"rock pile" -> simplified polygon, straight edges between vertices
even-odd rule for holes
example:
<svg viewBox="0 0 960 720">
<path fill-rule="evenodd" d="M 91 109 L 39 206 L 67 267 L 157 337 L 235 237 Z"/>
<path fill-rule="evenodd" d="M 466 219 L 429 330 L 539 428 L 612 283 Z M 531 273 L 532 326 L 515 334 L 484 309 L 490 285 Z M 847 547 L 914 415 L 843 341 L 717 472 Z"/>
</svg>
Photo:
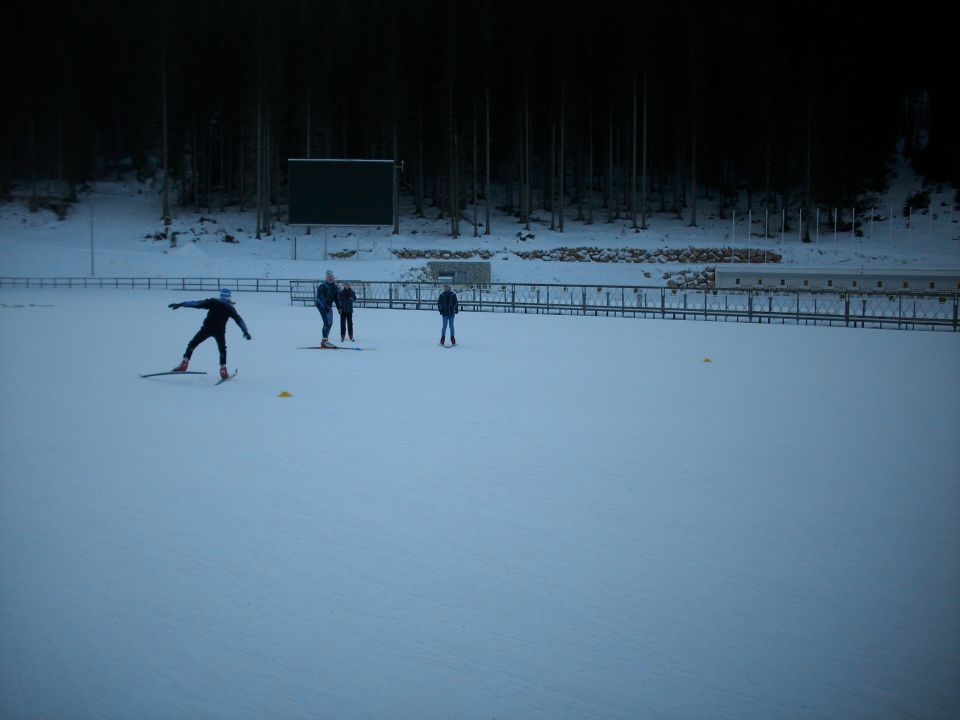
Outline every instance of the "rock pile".
<svg viewBox="0 0 960 720">
<path fill-rule="evenodd" d="M 749 248 L 659 248 L 651 250 L 636 248 L 561 247 L 547 250 L 509 251 L 522 259 L 563 262 L 637 263 L 670 264 L 706 264 L 713 265 L 723 263 L 780 263 L 783 257 L 774 251 Z M 497 254 L 490 250 L 421 250 L 404 248 L 392 250 L 393 254 L 402 259 L 464 260 L 478 257 L 486 261 Z"/>
<path fill-rule="evenodd" d="M 779 263 L 782 258 L 777 252 L 747 248 L 659 248 L 652 250 L 633 248 L 605 249 L 594 247 L 583 247 L 573 248 L 561 247 L 549 250 L 514 251 L 516 255 L 524 259 L 536 259 L 546 261 L 573 262 L 609 262 L 679 264 L 756 263 Z"/>
<path fill-rule="evenodd" d="M 420 250 L 403 248 L 390 251 L 396 256 L 402 259 L 419 259 L 423 258 L 437 260 L 448 260 L 471 259 L 478 256 L 484 260 L 490 259 L 495 253 L 487 249 L 477 250 L 459 250 L 455 251 L 443 250 Z"/>
</svg>

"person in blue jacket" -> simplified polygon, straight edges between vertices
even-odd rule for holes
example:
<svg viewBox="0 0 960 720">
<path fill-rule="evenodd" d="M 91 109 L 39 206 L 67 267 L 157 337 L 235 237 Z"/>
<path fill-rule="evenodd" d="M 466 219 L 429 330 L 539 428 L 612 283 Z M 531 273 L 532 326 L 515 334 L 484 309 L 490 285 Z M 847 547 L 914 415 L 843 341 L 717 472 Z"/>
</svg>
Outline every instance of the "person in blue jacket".
<svg viewBox="0 0 960 720">
<path fill-rule="evenodd" d="M 452 290 L 449 283 L 443 283 L 444 291 L 438 296 L 438 309 L 442 317 L 442 333 L 440 342 L 441 346 L 445 344 L 445 339 L 446 331 L 449 325 L 451 341 L 451 345 L 456 345 L 454 322 L 454 316 L 459 312 L 457 296 Z"/>
<path fill-rule="evenodd" d="M 340 311 L 339 288 L 335 282 L 334 274 L 328 270 L 325 275 L 325 281 L 318 285 L 315 301 L 316 306 L 321 315 L 323 321 L 321 346 L 330 348 L 331 344 L 328 339 L 330 330 L 333 324 L 333 307 L 336 306 Z"/>
<path fill-rule="evenodd" d="M 220 368 L 220 376 L 225 379 L 229 374 L 226 364 L 226 323 L 231 318 L 235 321 L 242 331 L 246 341 L 252 339 L 243 319 L 237 312 L 232 301 L 232 294 L 230 288 L 222 288 L 219 298 L 172 303 L 167 306 L 174 310 L 184 307 L 203 309 L 208 311 L 200 329 L 188 344 L 181 363 L 172 371 L 177 372 L 186 371 L 193 352 L 198 345 L 210 337 L 215 339 L 219 350 Z"/>
<path fill-rule="evenodd" d="M 338 294 L 338 307 L 340 319 L 340 327 L 341 341 L 344 341 L 346 336 L 349 336 L 350 341 L 354 342 L 353 319 L 353 306 L 356 299 L 356 295 L 349 282 L 345 282 L 343 287 Z"/>
</svg>

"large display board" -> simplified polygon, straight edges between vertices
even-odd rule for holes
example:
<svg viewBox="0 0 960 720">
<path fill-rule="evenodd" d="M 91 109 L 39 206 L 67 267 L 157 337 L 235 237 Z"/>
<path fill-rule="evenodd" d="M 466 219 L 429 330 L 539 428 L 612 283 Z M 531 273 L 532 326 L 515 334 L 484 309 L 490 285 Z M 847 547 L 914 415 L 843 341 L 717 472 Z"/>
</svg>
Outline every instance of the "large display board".
<svg viewBox="0 0 960 720">
<path fill-rule="evenodd" d="M 356 225 L 392 225 L 394 218 L 393 195 L 393 160 L 337 160 L 289 159 L 289 221 L 290 225 L 333 226 Z"/>
</svg>

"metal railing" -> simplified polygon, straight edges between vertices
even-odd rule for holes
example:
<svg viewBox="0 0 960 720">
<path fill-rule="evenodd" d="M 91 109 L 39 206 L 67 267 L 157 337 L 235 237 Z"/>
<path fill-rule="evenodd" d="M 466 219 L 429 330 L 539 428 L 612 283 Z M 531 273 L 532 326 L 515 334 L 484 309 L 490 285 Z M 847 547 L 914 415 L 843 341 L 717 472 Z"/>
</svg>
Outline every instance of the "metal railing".
<svg viewBox="0 0 960 720">
<path fill-rule="evenodd" d="M 634 317 L 769 323 L 783 323 L 960 331 L 960 293 L 915 290 L 884 291 L 832 289 L 676 289 L 654 286 L 527 284 L 492 284 L 456 287 L 460 307 L 463 311 Z M 204 278 L 0 278 L 0 288 L 101 288 L 212 292 L 226 286 L 238 292 L 260 292 L 289 293 L 290 304 L 313 305 L 318 279 Z M 357 296 L 357 307 L 435 311 L 442 284 L 429 282 L 377 282 L 351 281 Z"/>
<path fill-rule="evenodd" d="M 645 286 L 600 286 L 545 284 L 493 284 L 457 287 L 459 306 L 464 311 L 635 317 L 771 323 L 784 323 L 862 327 L 896 327 L 902 329 L 934 329 L 959 331 L 958 312 L 960 293 L 927 291 L 853 291 L 842 289 L 679 289 Z M 359 307 L 416 310 L 435 310 L 442 284 L 419 282 L 352 282 Z M 290 280 L 290 304 L 313 305 L 318 280 Z"/>
<path fill-rule="evenodd" d="M 228 287 L 235 291 L 246 292 L 267 292 L 288 293 L 292 280 L 286 279 L 238 278 L 102 278 L 80 277 L 50 278 L 12 278 L 0 277 L 0 287 L 45 288 L 89 288 L 148 289 L 179 291 L 218 291 L 223 287 Z"/>
</svg>

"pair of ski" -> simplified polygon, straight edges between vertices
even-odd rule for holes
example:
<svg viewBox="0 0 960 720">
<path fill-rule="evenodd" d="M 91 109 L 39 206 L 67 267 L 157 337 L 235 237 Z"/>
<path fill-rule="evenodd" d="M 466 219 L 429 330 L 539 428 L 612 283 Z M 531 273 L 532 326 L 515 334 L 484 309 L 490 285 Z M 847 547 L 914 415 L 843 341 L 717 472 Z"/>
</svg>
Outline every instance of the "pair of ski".
<svg viewBox="0 0 960 720">
<path fill-rule="evenodd" d="M 204 371 L 166 371 L 154 373 L 142 374 L 141 373 L 140 378 L 146 378 L 171 375 L 204 375 L 208 373 Z M 221 384 L 227 380 L 231 379 L 237 375 L 238 371 L 235 369 L 232 373 L 225 378 L 221 378 L 214 384 L 218 385 Z"/>
<path fill-rule="evenodd" d="M 339 346 L 333 345 L 323 345 L 319 346 L 301 346 L 296 349 L 307 349 L 330 350 L 341 350 L 364 351 L 374 351 L 376 348 L 371 347 Z"/>
</svg>

